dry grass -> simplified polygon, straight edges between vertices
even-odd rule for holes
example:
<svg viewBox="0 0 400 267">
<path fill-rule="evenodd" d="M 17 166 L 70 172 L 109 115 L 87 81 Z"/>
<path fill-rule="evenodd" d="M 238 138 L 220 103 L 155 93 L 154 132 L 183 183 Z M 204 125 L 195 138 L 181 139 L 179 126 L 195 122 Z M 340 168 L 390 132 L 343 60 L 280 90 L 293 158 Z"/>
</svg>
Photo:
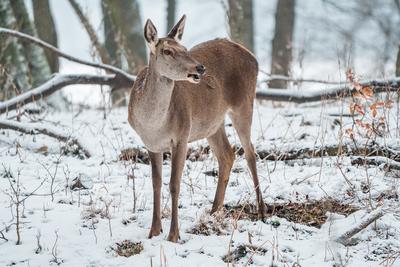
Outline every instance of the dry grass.
<svg viewBox="0 0 400 267">
<path fill-rule="evenodd" d="M 240 260 L 248 255 L 252 255 L 256 253 L 264 256 L 267 251 L 265 248 L 256 247 L 251 245 L 241 244 L 236 247 L 233 251 L 224 256 L 223 256 L 222 260 L 226 263 L 236 263 L 240 261 Z M 252 263 L 251 259 L 249 263 Z"/>
<path fill-rule="evenodd" d="M 270 205 L 267 205 L 267 216 L 276 216 L 287 219 L 289 221 L 319 228 L 325 223 L 327 218 L 326 213 L 329 212 L 341 214 L 346 216 L 358 210 L 358 208 L 354 206 L 346 204 L 343 204 L 335 200 L 324 199 L 324 200 L 304 202 L 305 203 L 296 203 L 292 202 L 286 203 L 278 203 Z M 234 218 L 244 219 L 248 219 L 253 221 L 258 220 L 257 213 L 257 207 L 253 204 L 245 204 L 226 208 L 230 216 Z"/>
<path fill-rule="evenodd" d="M 201 235 L 208 236 L 213 234 L 220 235 L 227 235 L 230 228 L 230 223 L 227 217 L 227 211 L 223 209 L 219 211 L 211 215 L 210 216 L 209 211 L 205 211 L 205 213 L 201 215 L 198 221 L 193 228 L 192 228 L 186 232 L 197 235 Z"/>
<path fill-rule="evenodd" d="M 115 246 L 110 248 L 117 253 L 117 255 L 125 257 L 128 257 L 139 254 L 144 248 L 142 243 L 140 242 L 133 242 L 129 240 L 123 240 L 125 241 L 115 243 Z"/>
</svg>

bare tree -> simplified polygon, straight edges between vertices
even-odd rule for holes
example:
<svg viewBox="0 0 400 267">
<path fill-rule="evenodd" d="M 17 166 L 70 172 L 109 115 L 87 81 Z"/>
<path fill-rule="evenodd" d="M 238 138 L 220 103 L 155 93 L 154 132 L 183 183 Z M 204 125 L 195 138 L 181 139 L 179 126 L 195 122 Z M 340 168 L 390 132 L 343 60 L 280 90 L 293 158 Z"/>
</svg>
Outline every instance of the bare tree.
<svg viewBox="0 0 400 267">
<path fill-rule="evenodd" d="M 172 29 L 175 24 L 176 10 L 176 0 L 167 0 L 167 30 L 166 28 L 167 34 L 169 30 Z"/>
<path fill-rule="evenodd" d="M 102 3 L 105 20 L 105 27 L 106 47 L 109 51 L 111 57 L 119 55 L 114 50 L 121 50 L 120 53 L 126 63 L 117 60 L 117 65 L 122 68 L 134 73 L 138 72 L 147 62 L 146 49 L 143 36 L 143 27 L 141 21 L 140 9 L 138 1 L 134 0 L 121 0 L 119 1 L 103 0 Z M 107 45 L 107 41 L 114 42 L 113 46 Z M 107 25 L 107 20 L 112 24 Z M 107 29 L 109 27 L 112 29 Z"/>
<path fill-rule="evenodd" d="M 102 7 L 104 19 L 104 24 L 105 46 L 111 60 L 111 64 L 128 71 L 136 73 L 147 64 L 147 58 L 146 49 L 143 37 L 143 27 L 141 21 L 139 1 L 133 0 L 122 0 L 118 1 L 102 0 Z M 112 101 L 114 105 L 126 105 L 125 93 L 122 91 L 112 93 Z"/>
<path fill-rule="evenodd" d="M 399 46 L 397 56 L 396 65 L 396 69 L 395 73 L 396 77 L 400 77 L 400 44 Z"/>
<path fill-rule="evenodd" d="M 295 0 L 277 0 L 277 7 L 275 17 L 275 32 L 274 37 L 272 41 L 272 53 L 271 70 L 271 74 L 276 74 L 280 75 L 289 76 L 290 72 L 292 59 L 293 37 L 294 30 L 295 12 Z M 287 81 L 279 80 L 275 80 L 270 83 L 270 88 L 287 88 Z"/>
<path fill-rule="evenodd" d="M 28 74 L 29 72 L 26 59 L 23 52 L 23 47 L 15 39 L 1 38 L 0 41 L 0 101 L 2 101 L 16 95 L 20 91 L 28 90 L 29 86 Z M 9 0 L 2 0 L 0 3 L 0 27 L 12 29 L 16 28 L 16 21 Z"/>
<path fill-rule="evenodd" d="M 35 87 L 46 82 L 49 78 L 51 74 L 50 67 L 45 55 L 45 51 L 40 47 L 28 42 L 22 42 L 23 48 L 23 53 L 28 63 L 29 77 L 29 81 L 31 86 Z M 29 16 L 24 0 L 14 0 L 10 1 L 14 15 L 16 19 L 17 25 L 21 32 L 23 32 L 32 36 L 37 36 L 37 31 L 34 25 Z M 46 102 L 48 104 L 52 107 L 58 110 L 65 110 L 68 108 L 67 103 L 61 92 L 57 92 L 48 98 Z"/>
<path fill-rule="evenodd" d="M 34 19 L 34 23 L 37 30 L 38 36 L 40 39 L 56 47 L 58 46 L 58 39 L 54 21 L 50 8 L 48 0 L 32 0 Z M 50 67 L 52 73 L 59 72 L 59 61 L 57 55 L 49 51 L 45 51 L 45 54 Z"/>
<path fill-rule="evenodd" d="M 253 4 L 253 0 L 229 0 L 229 9 L 228 14 L 230 31 L 230 35 L 233 40 L 243 45 L 249 49 L 249 50 L 254 51 L 254 39 Z"/>
<path fill-rule="evenodd" d="M 43 50 L 43 49 L 31 43 L 22 42 L 24 55 L 27 60 L 30 74 L 31 81 L 30 82 L 32 86 L 37 86 L 45 82 L 50 76 L 51 72 Z M 18 26 L 17 26 L 20 31 L 36 37 L 36 31 L 29 17 L 25 4 L 23 0 L 14 0 L 10 1 Z"/>
</svg>

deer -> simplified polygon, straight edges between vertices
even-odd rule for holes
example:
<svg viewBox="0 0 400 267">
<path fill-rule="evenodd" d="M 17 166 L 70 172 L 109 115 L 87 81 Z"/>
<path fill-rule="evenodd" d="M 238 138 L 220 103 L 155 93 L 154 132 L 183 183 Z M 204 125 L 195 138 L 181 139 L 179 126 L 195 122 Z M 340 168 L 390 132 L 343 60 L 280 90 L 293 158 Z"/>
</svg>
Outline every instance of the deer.
<svg viewBox="0 0 400 267">
<path fill-rule="evenodd" d="M 131 89 L 128 107 L 128 122 L 141 138 L 148 152 L 150 160 L 153 192 L 153 208 L 152 221 L 149 238 L 160 235 L 162 231 L 160 203 L 162 179 L 163 152 L 171 151 L 171 173 L 169 187 L 171 198 L 171 223 L 167 240 L 176 243 L 180 239 L 178 223 L 178 201 L 181 179 L 185 163 L 188 143 L 206 138 L 218 163 L 218 181 L 211 214 L 223 208 L 224 198 L 231 170 L 235 157 L 235 153 L 228 140 L 225 130 L 225 116 L 229 116 L 240 140 L 253 181 L 256 195 L 259 219 L 265 219 L 265 206 L 260 188 L 256 165 L 256 155 L 251 139 L 251 128 L 258 70 L 258 63 L 254 55 L 243 46 L 227 39 L 215 39 L 198 44 L 189 50 L 181 44 L 186 18 L 185 14 L 165 37 L 159 39 L 157 29 L 149 18 L 144 25 L 144 37 L 149 49 L 149 65 L 140 71 Z"/>
</svg>

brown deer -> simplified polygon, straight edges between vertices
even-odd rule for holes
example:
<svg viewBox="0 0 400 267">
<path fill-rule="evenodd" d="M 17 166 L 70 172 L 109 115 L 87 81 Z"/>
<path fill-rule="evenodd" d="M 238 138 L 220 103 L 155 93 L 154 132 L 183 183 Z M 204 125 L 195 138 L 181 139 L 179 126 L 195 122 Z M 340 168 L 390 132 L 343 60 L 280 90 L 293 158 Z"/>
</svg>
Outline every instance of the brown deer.
<svg viewBox="0 0 400 267">
<path fill-rule="evenodd" d="M 179 239 L 178 218 L 178 201 L 182 173 L 186 157 L 188 143 L 204 138 L 207 139 L 218 161 L 219 167 L 218 183 L 211 213 L 222 207 L 228 180 L 235 156 L 226 136 L 224 125 L 225 115 L 229 115 L 236 130 L 245 153 L 245 157 L 254 182 L 258 206 L 258 214 L 260 218 L 264 217 L 265 210 L 257 174 L 255 152 L 250 139 L 253 108 L 258 70 L 258 64 L 253 54 L 241 45 L 225 39 L 218 39 L 205 42 L 194 47 L 189 51 L 180 44 L 186 19 L 185 14 L 165 38 L 158 38 L 156 29 L 151 21 L 147 20 L 144 30 L 144 37 L 150 49 L 149 65 L 139 73 L 131 91 L 128 118 L 130 124 L 142 139 L 149 153 L 151 163 L 153 192 L 153 217 L 149 238 L 159 235 L 162 230 L 160 208 L 160 199 L 163 152 L 172 151 L 171 176 L 169 186 L 172 202 L 172 217 L 168 240 L 174 242 Z"/>
</svg>

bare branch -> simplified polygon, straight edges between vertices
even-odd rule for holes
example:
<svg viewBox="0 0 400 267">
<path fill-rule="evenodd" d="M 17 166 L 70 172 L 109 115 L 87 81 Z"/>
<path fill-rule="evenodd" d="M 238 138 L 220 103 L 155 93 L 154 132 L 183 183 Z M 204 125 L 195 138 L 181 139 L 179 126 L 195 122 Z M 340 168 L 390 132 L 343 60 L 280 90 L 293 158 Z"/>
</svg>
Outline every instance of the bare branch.
<svg viewBox="0 0 400 267">
<path fill-rule="evenodd" d="M 357 89 L 346 86 L 344 87 L 337 87 L 329 89 L 323 90 L 317 90 L 313 91 L 309 90 L 302 90 L 302 91 L 287 89 L 289 90 L 273 89 L 266 89 L 258 90 L 256 94 L 256 98 L 260 100 L 267 100 L 280 101 L 300 103 L 314 102 L 329 99 L 336 99 L 339 97 L 348 97 L 355 93 Z M 400 86 L 400 76 L 393 79 L 386 81 L 373 81 L 363 82 L 359 84 L 363 87 L 371 87 L 375 93 L 387 92 L 390 91 L 395 92 L 399 92 Z"/>
<path fill-rule="evenodd" d="M 351 229 L 348 230 L 336 238 L 336 242 L 338 242 L 344 245 L 347 245 L 351 243 L 351 238 L 358 233 L 367 227 L 372 223 L 380 218 L 385 214 L 382 208 L 378 208 L 370 213 L 364 218 L 360 221 L 354 225 L 353 225 Z"/>
<path fill-rule="evenodd" d="M 6 241 L 9 241 L 5 236 L 3 232 L 2 231 L 1 229 L 0 232 L 0 239 L 2 239 Z"/>
<path fill-rule="evenodd" d="M 334 157 L 340 154 L 348 156 L 362 155 L 377 156 L 384 157 L 391 162 L 400 162 L 400 152 L 389 147 L 385 147 L 377 145 L 358 148 L 350 145 L 340 146 L 336 144 L 329 145 L 310 147 L 306 147 L 295 149 L 279 151 L 272 149 L 265 149 L 256 151 L 260 159 L 267 161 L 285 161 L 327 157 Z M 121 151 L 120 160 L 131 160 L 146 164 L 150 164 L 146 148 L 128 148 Z M 211 150 L 209 146 L 193 149 L 189 149 L 186 156 L 187 160 L 196 161 L 202 160 L 197 155 L 209 154 Z M 238 155 L 243 155 L 244 151 L 242 147 L 236 145 L 234 148 Z M 170 157 L 169 151 L 164 154 L 164 160 Z"/>
<path fill-rule="evenodd" d="M 268 78 L 263 81 L 267 83 L 274 80 L 280 80 L 292 82 L 296 84 L 303 83 L 317 83 L 324 84 L 339 85 L 343 85 L 347 83 L 344 81 L 332 81 L 316 79 L 298 79 L 282 75 L 270 75 Z"/>
<path fill-rule="evenodd" d="M 80 20 L 86 31 L 93 45 L 97 51 L 103 63 L 108 64 L 110 64 L 110 58 L 108 53 L 103 44 L 101 44 L 97 35 L 94 29 L 89 20 L 84 14 L 79 4 L 74 0 L 69 0 L 69 2 Z"/>
<path fill-rule="evenodd" d="M 367 165 L 380 166 L 386 171 L 394 171 L 392 170 L 400 171 L 400 162 L 398 162 L 389 158 L 381 156 L 377 156 L 373 157 L 360 157 L 354 158 L 351 160 L 351 164 L 354 165 Z"/>
<path fill-rule="evenodd" d="M 134 81 L 135 80 L 128 80 L 119 75 L 97 75 L 83 74 L 79 75 L 69 74 L 65 75 L 57 74 L 48 81 L 42 85 L 38 87 L 17 96 L 13 98 L 0 103 L 0 114 L 20 107 L 28 103 L 33 102 L 40 99 L 50 95 L 60 89 L 66 86 L 74 84 L 91 84 L 106 85 L 111 86 L 115 88 L 124 87 L 131 87 Z"/>
<path fill-rule="evenodd" d="M 43 125 L 39 125 L 30 123 L 23 123 L 15 121 L 7 120 L 0 120 L 0 129 L 8 129 L 17 131 L 28 134 L 43 134 L 54 138 L 63 142 L 71 141 L 78 146 L 78 149 L 83 152 L 86 157 L 90 157 L 92 155 L 86 147 L 81 143 L 77 137 L 74 137 L 63 132 Z"/>
<path fill-rule="evenodd" d="M 23 33 L 16 31 L 0 27 L 0 35 L 12 36 L 21 39 L 25 41 L 31 42 L 44 48 L 70 61 L 97 68 L 106 70 L 107 71 L 119 75 L 129 81 L 134 81 L 135 77 L 120 69 L 110 65 L 99 63 L 95 63 L 83 60 L 67 54 L 61 51 L 55 47 L 39 39 Z"/>
</svg>

